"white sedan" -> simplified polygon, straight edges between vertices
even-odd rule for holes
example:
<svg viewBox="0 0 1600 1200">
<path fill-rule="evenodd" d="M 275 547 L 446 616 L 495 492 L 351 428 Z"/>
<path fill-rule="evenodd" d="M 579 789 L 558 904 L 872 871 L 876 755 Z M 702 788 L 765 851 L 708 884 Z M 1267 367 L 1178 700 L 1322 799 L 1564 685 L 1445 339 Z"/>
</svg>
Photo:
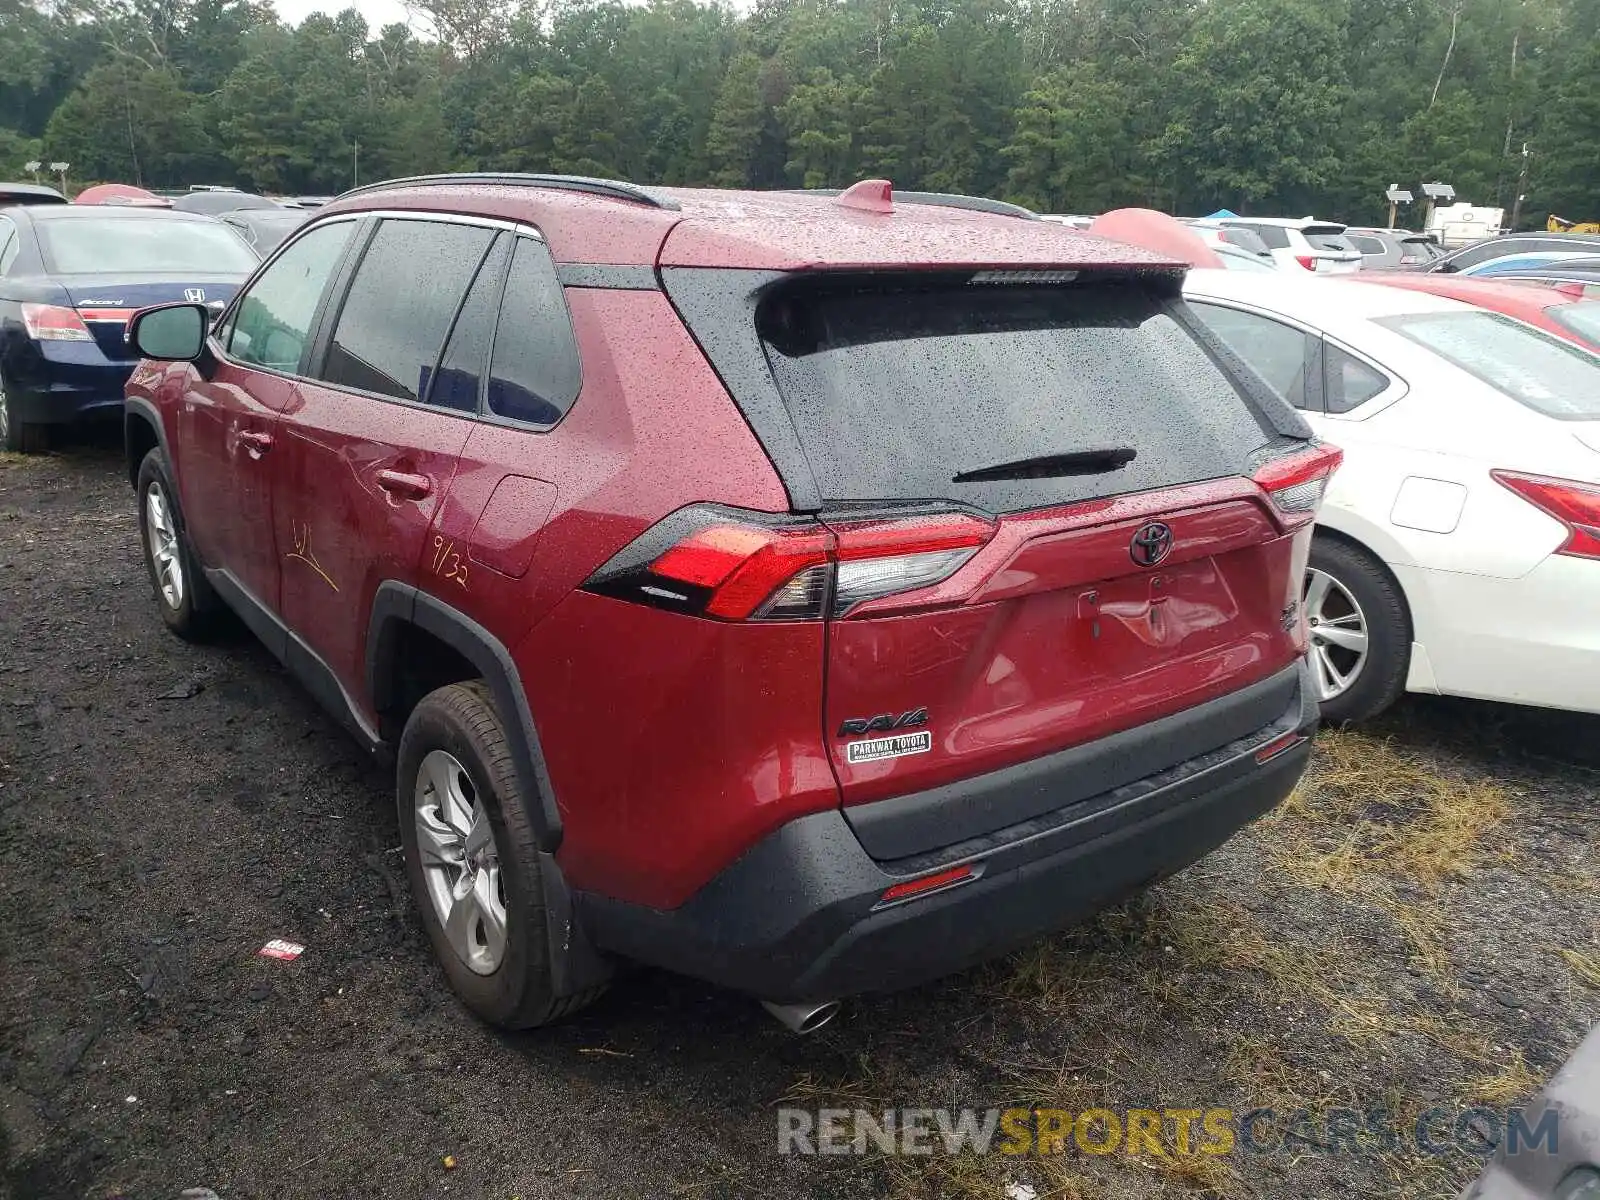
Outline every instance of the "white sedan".
<svg viewBox="0 0 1600 1200">
<path fill-rule="evenodd" d="M 1304 603 L 1326 717 L 1337 721 L 1365 718 L 1390 705 L 1404 689 L 1600 713 L 1600 357 L 1507 317 L 1432 295 L 1357 282 L 1199 270 L 1190 272 L 1184 294 L 1202 323 L 1266 385 L 1299 407 L 1319 436 L 1345 449 L 1345 460 L 1324 501 L 1309 566 Z"/>
</svg>

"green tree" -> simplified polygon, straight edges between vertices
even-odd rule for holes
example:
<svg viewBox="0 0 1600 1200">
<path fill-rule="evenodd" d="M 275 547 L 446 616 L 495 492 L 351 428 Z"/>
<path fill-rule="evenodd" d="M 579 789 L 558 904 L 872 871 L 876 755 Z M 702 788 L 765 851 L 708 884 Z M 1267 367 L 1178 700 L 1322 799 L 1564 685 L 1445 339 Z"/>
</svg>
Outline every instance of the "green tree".
<svg viewBox="0 0 1600 1200">
<path fill-rule="evenodd" d="M 1044 211 L 1098 212 L 1142 201 L 1147 169 L 1145 150 L 1128 124 L 1134 103 L 1125 84 L 1107 76 L 1092 63 L 1080 69 L 1057 69 L 1037 79 L 1016 112 L 1016 132 L 1001 154 L 1010 165 L 1006 181 L 1007 195 L 1014 201 Z"/>
<path fill-rule="evenodd" d="M 847 184 L 858 175 L 859 154 L 854 140 L 865 95 L 864 87 L 849 80 L 836 79 L 826 68 L 817 68 L 804 83 L 794 87 L 789 98 L 778 111 L 779 121 L 785 131 L 790 156 L 786 167 L 792 181 L 807 189 Z"/>
<path fill-rule="evenodd" d="M 745 51 L 733 57 L 719 90 L 707 138 L 707 156 L 711 168 L 710 182 L 724 186 L 739 187 L 750 185 L 752 171 L 766 123 L 766 110 L 761 87 L 762 62 L 755 54 Z"/>
<path fill-rule="evenodd" d="M 1177 206 L 1206 208 L 1223 202 L 1245 211 L 1262 204 L 1303 208 L 1314 201 L 1317 190 L 1338 173 L 1340 146 L 1333 135 L 1349 91 L 1343 64 L 1347 15 L 1340 0 L 1231 0 L 1203 8 L 1195 20 L 1188 44 L 1174 61 L 1170 90 L 1173 109 L 1160 148 Z"/>
<path fill-rule="evenodd" d="M 94 68 L 54 112 L 44 132 L 43 145 L 50 159 L 71 162 L 73 179 L 95 181 L 124 181 L 147 186 L 172 186 L 206 173 L 216 162 L 195 96 L 183 90 L 177 74 L 171 69 L 147 69 L 127 60 L 116 60 Z"/>
</svg>

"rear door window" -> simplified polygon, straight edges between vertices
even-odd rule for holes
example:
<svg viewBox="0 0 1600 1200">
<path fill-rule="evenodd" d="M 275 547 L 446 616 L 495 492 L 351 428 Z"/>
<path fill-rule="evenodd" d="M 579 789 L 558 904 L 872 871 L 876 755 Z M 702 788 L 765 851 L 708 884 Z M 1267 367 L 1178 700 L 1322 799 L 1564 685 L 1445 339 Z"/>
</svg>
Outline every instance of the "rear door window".
<svg viewBox="0 0 1600 1200">
<path fill-rule="evenodd" d="M 1277 395 L 1299 409 L 1320 410 L 1316 397 L 1308 394 L 1308 383 L 1311 379 L 1317 339 L 1306 332 L 1261 315 L 1219 305 L 1191 301 L 1191 308 L 1204 324 L 1257 375 Z"/>
<path fill-rule="evenodd" d="M 825 502 L 841 503 L 954 499 L 1001 513 L 1235 474 L 1275 435 L 1188 329 L 1182 305 L 1132 283 L 1044 286 L 986 280 L 982 274 L 957 278 L 882 276 L 798 280 L 767 296 L 756 316 L 767 358 Z M 1065 456 L 1071 469 L 1023 464 Z"/>
<path fill-rule="evenodd" d="M 434 221 L 387 219 L 382 221 L 362 256 L 344 300 L 319 377 L 330 384 L 413 402 L 422 396 L 439 357 L 454 315 L 495 234 L 484 227 Z"/>
<path fill-rule="evenodd" d="M 494 345 L 487 396 L 488 410 L 498 416 L 528 424 L 547 427 L 559 421 L 578 395 L 581 382 L 579 358 L 570 318 L 550 253 L 543 242 L 527 237 L 518 237 L 505 288 Z"/>
<path fill-rule="evenodd" d="M 509 255 L 509 238 L 502 237 L 481 265 L 457 315 L 438 369 L 431 380 L 426 395 L 429 404 L 462 412 L 479 412 L 485 374 L 505 279 L 505 263 Z"/>
<path fill-rule="evenodd" d="M 1382 319 L 1378 321 L 1437 354 L 1524 405 L 1546 415 L 1563 420 L 1600 420 L 1600 356 L 1499 314 L 1477 312 L 1413 314 Z"/>
<path fill-rule="evenodd" d="M 1290 243 L 1286 229 L 1280 226 L 1263 224 L 1259 225 L 1240 226 L 1253 232 L 1262 239 L 1263 243 L 1270 249 L 1283 249 L 1288 248 Z"/>
<path fill-rule="evenodd" d="M 20 251 L 20 242 L 15 224 L 7 218 L 0 217 L 0 275 L 5 274 Z"/>
</svg>

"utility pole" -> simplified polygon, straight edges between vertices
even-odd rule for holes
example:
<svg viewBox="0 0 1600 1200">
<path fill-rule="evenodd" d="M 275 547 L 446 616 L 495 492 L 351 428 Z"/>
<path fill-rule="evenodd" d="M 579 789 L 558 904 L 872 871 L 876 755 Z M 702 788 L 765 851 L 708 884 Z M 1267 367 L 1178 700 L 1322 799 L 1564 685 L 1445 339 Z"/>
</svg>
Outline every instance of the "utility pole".
<svg viewBox="0 0 1600 1200">
<path fill-rule="evenodd" d="M 353 178 L 352 185 L 353 188 L 359 186 L 359 141 L 354 141 L 353 146 L 353 170 L 352 174 Z"/>
<path fill-rule="evenodd" d="M 1524 200 L 1529 167 L 1529 159 L 1530 155 L 1528 143 L 1524 141 L 1521 154 L 1522 161 L 1512 215 L 1508 232 L 1513 232 L 1518 228 L 1522 206 Z"/>
</svg>

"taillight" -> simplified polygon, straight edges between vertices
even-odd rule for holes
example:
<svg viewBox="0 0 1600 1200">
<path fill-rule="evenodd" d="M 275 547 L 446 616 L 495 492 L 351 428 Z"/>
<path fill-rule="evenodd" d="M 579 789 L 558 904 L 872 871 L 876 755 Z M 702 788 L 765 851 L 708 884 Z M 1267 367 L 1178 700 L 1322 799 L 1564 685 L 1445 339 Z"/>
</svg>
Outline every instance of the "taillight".
<svg viewBox="0 0 1600 1200">
<path fill-rule="evenodd" d="M 967 514 L 953 513 L 835 525 L 838 539 L 833 614 L 842 617 L 858 605 L 887 596 L 928 587 L 951 576 L 994 534 L 994 524 Z"/>
<path fill-rule="evenodd" d="M 1252 478 L 1266 493 L 1281 518 L 1290 526 L 1304 524 L 1314 520 L 1324 497 L 1329 480 L 1342 461 L 1344 453 L 1337 446 L 1318 444 L 1303 450 L 1271 460 L 1258 469 Z"/>
<path fill-rule="evenodd" d="M 1579 482 L 1494 469 L 1491 474 L 1497 481 L 1564 525 L 1569 533 L 1566 541 L 1554 553 L 1589 559 L 1600 559 L 1600 487 Z"/>
<path fill-rule="evenodd" d="M 24 327 L 29 337 L 36 341 L 93 341 L 92 335 L 75 309 L 68 307 L 28 303 L 22 303 L 21 308 Z"/>
<path fill-rule="evenodd" d="M 1311 255 L 1295 255 L 1295 261 L 1308 271 L 1316 271 L 1316 257 Z"/>
<path fill-rule="evenodd" d="M 994 533 L 994 524 L 966 514 L 954 513 L 834 524 L 697 504 L 673 514 L 622 550 L 584 585 L 590 591 L 653 606 L 728 621 L 806 620 L 845 614 L 857 605 L 898 593 L 924 588 L 948 578 Z"/>
</svg>

